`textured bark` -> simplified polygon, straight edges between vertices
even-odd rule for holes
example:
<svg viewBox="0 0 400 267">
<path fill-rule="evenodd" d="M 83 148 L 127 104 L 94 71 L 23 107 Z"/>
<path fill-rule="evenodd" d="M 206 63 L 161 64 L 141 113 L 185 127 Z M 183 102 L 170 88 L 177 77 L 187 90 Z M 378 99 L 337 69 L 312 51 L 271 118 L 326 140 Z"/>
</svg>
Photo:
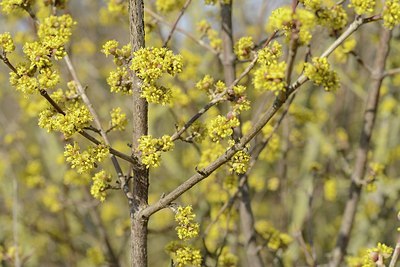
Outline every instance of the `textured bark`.
<svg viewBox="0 0 400 267">
<path fill-rule="evenodd" d="M 391 35 L 391 31 L 383 29 L 381 33 L 379 46 L 376 56 L 373 73 L 366 106 L 363 117 L 364 121 L 359 143 L 354 169 L 352 173 L 350 190 L 348 199 L 345 208 L 339 233 L 337 238 L 337 242 L 333 252 L 333 256 L 329 266 L 336 267 L 340 265 L 346 252 L 351 233 L 352 228 L 362 190 L 362 186 L 364 179 L 368 158 L 369 147 L 377 113 L 381 85 L 384 77 L 385 64 L 389 51 L 389 46 Z"/>
<path fill-rule="evenodd" d="M 140 210 L 146 208 L 148 203 L 148 189 L 149 185 L 148 174 L 148 170 L 143 166 L 138 166 L 138 168 L 132 168 L 133 176 L 133 189 L 132 193 L 133 197 L 131 208 L 131 261 L 132 266 L 139 267 L 147 266 L 147 235 L 148 231 L 147 226 L 148 222 L 147 218 L 140 217 Z M 145 99 L 140 97 L 141 91 L 141 81 L 132 71 L 131 75 L 133 83 L 133 124 L 132 147 L 132 152 L 134 156 L 138 157 L 138 139 L 143 135 L 148 134 L 148 105 Z M 130 40 L 133 52 L 145 46 L 144 37 L 145 37 L 144 28 L 144 4 L 143 0 L 129 0 L 130 37 Z"/>
<path fill-rule="evenodd" d="M 228 4 L 221 4 L 221 17 L 222 21 L 221 26 L 221 37 L 223 44 L 222 54 L 220 55 L 220 59 L 223 65 L 224 77 L 225 82 L 228 86 L 234 82 L 235 78 L 235 56 L 233 50 L 233 41 L 232 18 L 232 1 Z"/>
</svg>

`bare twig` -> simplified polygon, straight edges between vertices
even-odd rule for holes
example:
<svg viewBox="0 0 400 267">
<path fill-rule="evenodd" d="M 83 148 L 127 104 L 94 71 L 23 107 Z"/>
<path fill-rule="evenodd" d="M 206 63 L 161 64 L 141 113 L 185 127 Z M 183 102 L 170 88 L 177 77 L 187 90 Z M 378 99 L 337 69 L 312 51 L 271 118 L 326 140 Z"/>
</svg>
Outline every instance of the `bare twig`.
<svg viewBox="0 0 400 267">
<path fill-rule="evenodd" d="M 315 260 L 311 253 L 309 251 L 302 235 L 301 231 L 295 233 L 295 237 L 300 246 L 305 256 L 308 266 L 315 266 Z"/>
<path fill-rule="evenodd" d="M 357 208 L 360 197 L 368 159 L 367 155 L 369 150 L 370 142 L 376 118 L 380 92 L 387 56 L 389 52 L 389 43 L 391 36 L 391 31 L 384 29 L 382 29 L 380 41 L 373 70 L 371 87 L 368 94 L 368 98 L 363 117 L 363 124 L 355 164 L 351 178 L 350 194 L 346 204 L 335 248 L 334 248 L 330 265 L 331 267 L 335 267 L 339 266 L 345 254 L 350 237 Z"/>
<path fill-rule="evenodd" d="M 400 254 L 400 238 L 398 238 L 398 240 L 394 249 L 393 256 L 392 254 L 391 260 L 389 266 L 390 267 L 395 267 L 399 256 Z"/>
<path fill-rule="evenodd" d="M 350 51 L 350 53 L 362 67 L 364 67 L 371 75 L 373 71 L 371 67 L 367 65 L 359 55 L 354 51 Z"/>
<path fill-rule="evenodd" d="M 177 18 L 173 24 L 171 29 L 163 45 L 163 47 L 167 47 L 168 43 L 172 37 L 173 34 L 179 22 L 187 8 L 190 4 L 192 0 L 187 0 L 181 10 Z"/>
<path fill-rule="evenodd" d="M 218 51 L 217 51 L 213 48 L 203 41 L 198 39 L 198 38 L 191 33 L 177 26 L 175 28 L 176 31 L 181 33 L 188 37 L 188 38 L 192 40 L 201 46 L 212 52 L 213 54 L 218 55 Z M 161 16 L 150 9 L 146 7 L 145 6 L 145 11 L 149 14 L 155 19 L 160 22 L 172 28 L 173 26 L 174 25 L 168 22 Z"/>
<path fill-rule="evenodd" d="M 102 126 L 99 118 L 91 102 L 86 94 L 85 90 L 82 85 L 78 77 L 74 67 L 70 59 L 68 53 L 64 58 L 68 69 L 76 85 L 78 93 L 85 104 L 89 110 L 93 118 L 95 124 L 100 133 L 101 136 L 107 146 L 111 148 L 111 145 L 107 135 Z M 127 182 L 120 165 L 114 154 L 110 154 L 111 159 L 118 176 L 121 186 L 121 188 L 130 202 L 131 202 L 133 198 L 131 193 Z"/>
<path fill-rule="evenodd" d="M 394 69 L 388 70 L 383 73 L 383 76 L 386 77 L 388 76 L 400 74 L 400 68 L 396 68 Z"/>
</svg>

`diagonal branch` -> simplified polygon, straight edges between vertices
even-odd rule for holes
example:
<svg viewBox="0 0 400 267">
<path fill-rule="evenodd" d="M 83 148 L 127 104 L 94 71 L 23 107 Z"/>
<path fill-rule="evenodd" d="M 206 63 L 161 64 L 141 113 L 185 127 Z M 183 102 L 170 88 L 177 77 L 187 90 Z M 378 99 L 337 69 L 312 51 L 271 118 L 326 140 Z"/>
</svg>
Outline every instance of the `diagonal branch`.
<svg viewBox="0 0 400 267">
<path fill-rule="evenodd" d="M 79 94 L 82 100 L 85 104 L 89 110 L 92 116 L 97 129 L 99 129 L 101 137 L 102 137 L 105 143 L 109 147 L 111 147 L 111 144 L 109 140 L 107 135 L 102 126 L 99 118 L 91 102 L 86 94 L 85 90 L 82 85 L 78 77 L 74 67 L 70 59 L 68 53 L 64 58 L 68 69 L 76 85 Z M 121 188 L 130 202 L 132 201 L 132 195 L 130 191 L 127 178 L 124 175 L 121 167 L 115 155 L 111 154 L 110 155 L 111 160 L 116 171 L 120 182 Z"/>
<path fill-rule="evenodd" d="M 183 183 L 155 203 L 147 207 L 141 211 L 141 217 L 147 218 L 156 212 L 164 208 L 169 204 L 198 183 L 209 176 L 213 172 L 225 163 L 229 161 L 232 156 L 238 151 L 244 149 L 247 143 L 251 141 L 271 119 L 283 104 L 286 100 L 275 99 L 274 103 L 260 118 L 255 124 L 248 134 L 242 137 L 240 141 L 211 163 L 206 167 L 196 173 Z M 322 55 L 327 57 L 345 40 L 362 25 L 366 22 L 361 18 L 357 18 L 348 28 Z M 303 74 L 296 81 L 287 88 L 288 96 L 295 92 L 298 88 L 308 80 Z"/>
<path fill-rule="evenodd" d="M 171 29 L 163 45 L 163 47 L 167 47 L 168 43 L 172 37 L 173 34 L 176 29 L 177 26 L 180 20 L 184 14 L 187 8 L 190 4 L 192 0 L 187 0 L 181 10 L 177 18 L 173 24 Z"/>
</svg>

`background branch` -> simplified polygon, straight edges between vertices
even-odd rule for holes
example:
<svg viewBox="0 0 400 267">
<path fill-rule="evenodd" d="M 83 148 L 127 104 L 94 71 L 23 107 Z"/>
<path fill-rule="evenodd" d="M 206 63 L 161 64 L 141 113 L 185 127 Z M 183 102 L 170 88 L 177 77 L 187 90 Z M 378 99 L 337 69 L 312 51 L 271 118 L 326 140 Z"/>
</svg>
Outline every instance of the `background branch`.
<svg viewBox="0 0 400 267">
<path fill-rule="evenodd" d="M 359 142 L 359 147 L 357 151 L 355 163 L 351 178 L 349 197 L 346 203 L 339 232 L 337 238 L 336 246 L 333 251 L 330 267 L 335 267 L 339 266 L 345 254 L 351 234 L 353 224 L 361 194 L 363 185 L 366 167 L 367 167 L 369 147 L 377 113 L 381 85 L 384 77 L 384 72 L 386 60 L 389 52 L 389 44 L 392 32 L 386 29 L 381 29 L 380 40 L 373 71 L 371 85 L 369 90 L 368 97 L 363 117 L 363 124 Z"/>
</svg>

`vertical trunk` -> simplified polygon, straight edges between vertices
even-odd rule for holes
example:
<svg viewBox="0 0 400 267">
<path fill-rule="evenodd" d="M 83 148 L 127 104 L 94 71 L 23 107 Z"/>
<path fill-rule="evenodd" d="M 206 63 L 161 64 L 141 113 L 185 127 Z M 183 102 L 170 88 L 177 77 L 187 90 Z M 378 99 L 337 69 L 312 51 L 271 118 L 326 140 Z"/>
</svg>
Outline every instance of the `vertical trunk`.
<svg viewBox="0 0 400 267">
<path fill-rule="evenodd" d="M 148 198 L 149 174 L 147 169 L 142 166 L 138 166 L 141 168 L 133 168 L 133 202 L 131 207 L 131 258 L 132 266 L 137 267 L 142 267 L 147 266 L 147 229 L 148 219 L 140 217 L 140 211 L 148 205 Z M 133 84 L 133 119 L 132 154 L 138 153 L 138 139 L 143 135 L 148 134 L 148 105 L 145 99 L 140 97 L 141 89 L 141 80 L 133 73 L 131 73 Z M 130 39 L 133 52 L 145 46 L 144 39 L 144 0 L 129 0 Z"/>
<path fill-rule="evenodd" d="M 223 47 L 221 57 L 220 59 L 223 65 L 224 76 L 224 80 L 227 86 L 231 85 L 235 79 L 235 56 L 233 50 L 233 40 L 232 19 L 232 1 L 228 4 L 221 4 L 221 17 L 222 21 L 221 26 L 221 36 L 223 43 Z"/>
<path fill-rule="evenodd" d="M 383 72 L 384 74 L 386 60 L 389 52 L 389 44 L 391 36 L 391 31 L 383 29 L 381 33 L 379 45 L 372 75 L 372 82 L 369 89 L 368 98 L 363 119 L 364 119 L 362 131 L 360 137 L 356 160 L 353 172 L 351 178 L 351 184 L 349 196 L 345 208 L 339 233 L 337 238 L 337 242 L 333 252 L 333 256 L 329 266 L 336 267 L 340 265 L 345 254 L 350 236 L 358 204 L 361 194 L 368 158 L 368 153 L 372 134 L 377 113 L 380 90 L 383 79 Z"/>
</svg>

